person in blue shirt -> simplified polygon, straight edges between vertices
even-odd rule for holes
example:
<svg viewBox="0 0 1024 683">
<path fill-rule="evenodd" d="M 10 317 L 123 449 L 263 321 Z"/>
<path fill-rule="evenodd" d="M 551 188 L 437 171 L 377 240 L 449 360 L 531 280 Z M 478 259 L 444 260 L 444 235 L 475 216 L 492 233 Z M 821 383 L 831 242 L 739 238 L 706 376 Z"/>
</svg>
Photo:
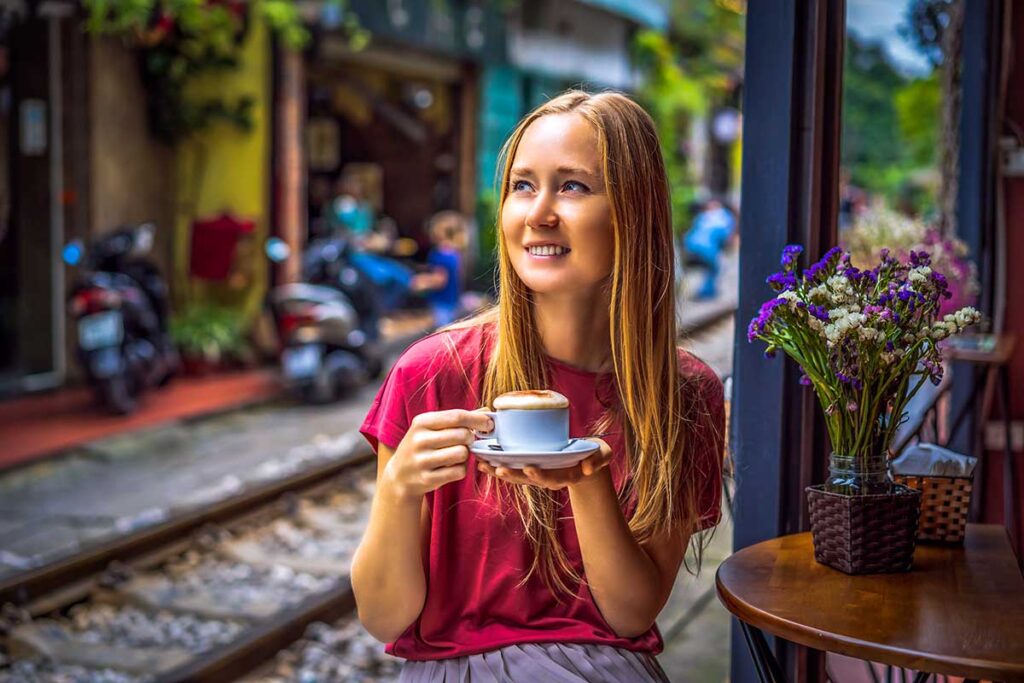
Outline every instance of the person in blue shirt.
<svg viewBox="0 0 1024 683">
<path fill-rule="evenodd" d="M 705 268 L 705 278 L 695 297 L 699 300 L 714 298 L 717 294 L 717 279 L 720 268 L 719 262 L 723 248 L 735 231 L 736 221 L 733 213 L 727 209 L 716 199 L 711 199 L 694 219 L 693 224 L 684 237 L 684 246 L 687 254 Z"/>
<path fill-rule="evenodd" d="M 432 217 L 429 224 L 429 232 L 433 245 L 427 257 L 427 263 L 431 266 L 435 277 L 432 289 L 426 296 L 435 318 L 435 324 L 439 327 L 452 323 L 458 318 L 461 311 L 461 299 L 464 288 L 465 255 L 468 239 L 468 228 L 466 218 L 456 211 L 442 211 Z"/>
</svg>

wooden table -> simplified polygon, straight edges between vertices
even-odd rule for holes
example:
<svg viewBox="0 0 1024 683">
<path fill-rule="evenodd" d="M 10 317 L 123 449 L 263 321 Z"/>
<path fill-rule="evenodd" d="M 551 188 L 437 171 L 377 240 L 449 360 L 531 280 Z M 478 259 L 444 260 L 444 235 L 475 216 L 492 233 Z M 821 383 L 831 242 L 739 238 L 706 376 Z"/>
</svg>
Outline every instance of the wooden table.
<svg viewBox="0 0 1024 683">
<path fill-rule="evenodd" d="M 715 581 L 720 601 L 739 619 L 762 681 L 781 681 L 785 678 L 761 631 L 815 649 L 916 670 L 921 682 L 931 673 L 998 681 L 1024 681 L 1024 581 L 1003 526 L 968 524 L 964 547 L 918 545 L 911 573 L 850 576 L 814 562 L 810 533 L 796 534 L 773 539 L 740 550 L 720 565 Z"/>
</svg>

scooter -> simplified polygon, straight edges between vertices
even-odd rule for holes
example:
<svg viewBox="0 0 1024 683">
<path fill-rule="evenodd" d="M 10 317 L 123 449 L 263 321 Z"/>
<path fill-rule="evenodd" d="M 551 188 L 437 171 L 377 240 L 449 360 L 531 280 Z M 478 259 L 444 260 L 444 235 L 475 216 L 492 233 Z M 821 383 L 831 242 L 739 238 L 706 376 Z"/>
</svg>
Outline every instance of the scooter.
<svg viewBox="0 0 1024 683">
<path fill-rule="evenodd" d="M 329 402 L 379 376 L 384 369 L 373 301 L 364 297 L 361 307 L 357 307 L 343 289 L 360 294 L 360 276 L 352 269 L 333 265 L 335 258 L 333 251 L 325 245 L 313 243 L 304 254 L 304 282 L 285 284 L 274 288 L 269 295 L 270 309 L 282 343 L 281 360 L 282 375 L 294 393 L 306 402 L 317 403 Z M 281 262 L 290 254 L 289 246 L 277 238 L 271 238 L 266 244 L 266 253 L 272 261 Z M 366 316 L 360 316 L 360 309 L 369 306 Z"/>
<path fill-rule="evenodd" d="M 134 226 L 125 226 L 91 243 L 87 251 L 78 239 L 65 246 L 62 256 L 68 265 L 81 267 L 81 272 L 68 295 L 68 312 L 76 320 L 78 334 L 76 355 L 100 401 L 116 414 L 129 414 L 136 409 L 138 396 L 147 389 L 165 385 L 180 367 L 180 359 L 167 331 L 169 300 L 166 282 L 154 264 L 144 258 L 152 248 L 155 225 L 147 223 Z"/>
</svg>

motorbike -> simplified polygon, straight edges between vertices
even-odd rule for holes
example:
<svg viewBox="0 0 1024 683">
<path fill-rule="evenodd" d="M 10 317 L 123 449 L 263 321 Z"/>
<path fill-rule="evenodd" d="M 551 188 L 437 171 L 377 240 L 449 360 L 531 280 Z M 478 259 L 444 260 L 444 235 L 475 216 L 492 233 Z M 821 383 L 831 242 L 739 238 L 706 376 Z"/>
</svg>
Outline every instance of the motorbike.
<svg viewBox="0 0 1024 683">
<path fill-rule="evenodd" d="M 379 376 L 383 370 L 383 353 L 380 343 L 378 327 L 381 308 L 372 287 L 358 271 L 346 265 L 342 257 L 345 245 L 333 239 L 310 242 L 303 256 L 303 282 L 285 284 L 274 288 L 269 295 L 269 306 L 282 344 L 281 369 L 285 381 L 302 400 L 312 403 L 329 402 Z M 266 252 L 271 261 L 280 262 L 288 257 L 290 249 L 283 241 L 272 237 L 266 244 Z"/>
<path fill-rule="evenodd" d="M 99 400 L 116 414 L 128 414 L 136 409 L 139 395 L 149 389 L 165 385 L 180 367 L 180 359 L 168 332 L 169 296 L 166 282 L 156 266 L 145 258 L 152 248 L 155 225 L 147 223 L 133 226 L 124 226 L 92 242 L 87 250 L 78 239 L 64 246 L 64 262 L 81 270 L 68 295 L 68 310 L 77 327 L 76 355 Z"/>
</svg>

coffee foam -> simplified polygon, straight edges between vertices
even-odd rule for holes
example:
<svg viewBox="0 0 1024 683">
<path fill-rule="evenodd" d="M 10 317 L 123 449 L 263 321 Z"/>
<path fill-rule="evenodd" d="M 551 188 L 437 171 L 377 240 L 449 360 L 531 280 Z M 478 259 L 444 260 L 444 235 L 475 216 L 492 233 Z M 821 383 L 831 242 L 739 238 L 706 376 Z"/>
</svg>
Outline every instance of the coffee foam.
<svg viewBox="0 0 1024 683">
<path fill-rule="evenodd" d="M 526 390 L 505 393 L 494 399 L 493 406 L 495 410 L 539 410 L 560 409 L 569 408 L 569 400 L 563 395 L 557 392 L 548 390 Z"/>
</svg>

